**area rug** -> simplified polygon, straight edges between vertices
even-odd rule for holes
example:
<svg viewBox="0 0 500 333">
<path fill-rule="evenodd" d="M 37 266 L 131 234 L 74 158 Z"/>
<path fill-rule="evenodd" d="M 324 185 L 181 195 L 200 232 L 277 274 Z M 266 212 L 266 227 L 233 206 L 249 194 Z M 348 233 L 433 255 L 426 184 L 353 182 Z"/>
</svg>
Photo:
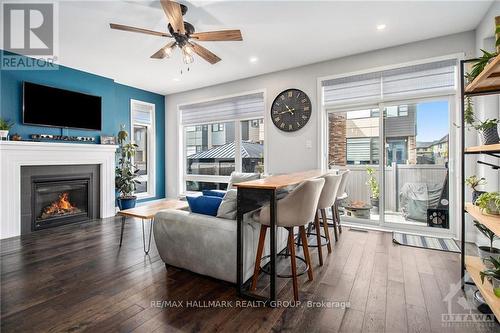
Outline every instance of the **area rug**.
<svg viewBox="0 0 500 333">
<path fill-rule="evenodd" d="M 415 235 L 397 232 L 393 232 L 393 243 L 401 245 L 416 247 L 424 248 L 443 251 L 460 253 L 460 248 L 453 239 L 425 236 Z"/>
</svg>

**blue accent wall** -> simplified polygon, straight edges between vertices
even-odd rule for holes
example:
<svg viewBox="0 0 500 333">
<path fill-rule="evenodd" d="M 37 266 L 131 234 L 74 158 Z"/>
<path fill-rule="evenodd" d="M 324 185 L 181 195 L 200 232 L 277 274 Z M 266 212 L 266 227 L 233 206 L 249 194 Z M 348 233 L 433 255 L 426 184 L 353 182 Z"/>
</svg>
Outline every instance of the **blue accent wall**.
<svg viewBox="0 0 500 333">
<path fill-rule="evenodd" d="M 57 70 L 0 70 L 0 116 L 15 123 L 10 133 L 19 133 L 24 139 L 28 139 L 30 134 L 45 134 L 79 136 L 93 136 L 97 138 L 101 135 L 116 135 L 120 128 L 120 124 L 125 124 L 130 132 L 130 100 L 134 99 L 155 104 L 156 154 L 156 197 L 148 200 L 165 198 L 165 96 L 136 88 L 117 83 L 112 79 L 63 66 L 59 66 Z M 102 97 L 102 131 L 94 131 L 56 128 L 27 125 L 22 124 L 22 85 L 24 81 L 95 95 Z"/>
</svg>

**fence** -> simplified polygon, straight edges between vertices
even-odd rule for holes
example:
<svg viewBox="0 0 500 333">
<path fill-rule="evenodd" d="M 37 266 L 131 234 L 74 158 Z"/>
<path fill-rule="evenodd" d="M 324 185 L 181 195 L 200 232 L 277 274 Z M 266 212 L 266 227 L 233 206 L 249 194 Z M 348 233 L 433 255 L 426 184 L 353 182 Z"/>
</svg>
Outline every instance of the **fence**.
<svg viewBox="0 0 500 333">
<path fill-rule="evenodd" d="M 399 211 L 399 194 L 404 184 L 409 183 L 444 184 L 447 170 L 443 165 L 398 165 L 394 163 L 389 167 L 385 167 L 385 187 L 384 185 L 385 195 L 384 201 L 386 211 Z M 379 182 L 379 167 L 372 165 L 348 165 L 347 168 L 352 170 L 347 184 L 346 191 L 349 195 L 350 200 L 359 200 L 370 203 L 370 190 L 367 184 L 368 178 L 366 170 L 369 166 L 377 171 L 375 176 Z M 336 166 L 332 166 L 332 169 L 338 168 Z M 345 167 L 338 167 L 344 169 Z"/>
</svg>

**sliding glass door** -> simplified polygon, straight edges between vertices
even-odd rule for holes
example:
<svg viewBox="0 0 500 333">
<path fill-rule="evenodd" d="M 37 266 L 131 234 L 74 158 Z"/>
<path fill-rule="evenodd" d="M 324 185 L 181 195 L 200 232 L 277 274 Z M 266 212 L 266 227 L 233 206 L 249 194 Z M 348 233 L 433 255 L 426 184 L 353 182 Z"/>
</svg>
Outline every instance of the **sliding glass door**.
<svg viewBox="0 0 500 333">
<path fill-rule="evenodd" d="M 453 145 L 450 112 L 453 99 L 447 96 L 437 98 L 375 104 L 371 106 L 354 109 L 328 110 L 328 163 L 330 169 L 350 169 L 350 175 L 346 190 L 349 197 L 344 203 L 344 219 L 352 223 L 416 230 L 447 232 L 451 222 L 450 207 L 453 200 L 450 196 L 450 185 L 449 160 Z"/>
</svg>

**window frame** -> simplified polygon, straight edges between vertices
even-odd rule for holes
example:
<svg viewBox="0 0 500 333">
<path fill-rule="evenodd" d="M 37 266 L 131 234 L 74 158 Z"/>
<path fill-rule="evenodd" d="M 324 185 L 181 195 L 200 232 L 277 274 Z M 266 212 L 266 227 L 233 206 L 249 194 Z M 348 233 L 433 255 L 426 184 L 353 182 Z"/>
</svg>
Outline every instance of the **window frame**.
<svg viewBox="0 0 500 333">
<path fill-rule="evenodd" d="M 261 117 L 241 118 L 230 120 L 206 122 L 206 123 L 183 125 L 179 123 L 181 141 L 179 147 L 183 151 L 180 155 L 182 160 L 180 161 L 179 165 L 181 169 L 180 173 L 182 177 L 179 194 L 183 195 L 189 193 L 186 189 L 186 181 L 194 181 L 214 183 L 224 183 L 228 184 L 230 180 L 230 176 L 208 175 L 187 174 L 186 170 L 187 162 L 187 157 L 186 140 L 187 142 L 185 127 L 209 125 L 227 123 L 233 122 L 235 130 L 235 172 L 242 172 L 243 166 L 241 154 L 241 147 L 242 137 L 241 124 L 246 121 L 249 121 L 250 126 L 252 120 L 261 120 L 264 128 L 264 173 L 267 173 L 267 150 L 266 145 L 267 127 L 266 116 L 262 115 Z"/>
<path fill-rule="evenodd" d="M 138 199 L 147 199 L 156 197 L 156 108 L 156 104 L 133 99 L 130 99 L 130 139 L 131 143 L 135 143 L 134 125 L 146 126 L 147 130 L 147 176 L 147 191 L 142 193 L 135 193 Z M 134 122 L 133 112 L 134 114 L 134 104 L 144 105 L 151 109 L 149 111 L 151 114 L 151 124 L 148 124 L 140 122 Z"/>
</svg>

